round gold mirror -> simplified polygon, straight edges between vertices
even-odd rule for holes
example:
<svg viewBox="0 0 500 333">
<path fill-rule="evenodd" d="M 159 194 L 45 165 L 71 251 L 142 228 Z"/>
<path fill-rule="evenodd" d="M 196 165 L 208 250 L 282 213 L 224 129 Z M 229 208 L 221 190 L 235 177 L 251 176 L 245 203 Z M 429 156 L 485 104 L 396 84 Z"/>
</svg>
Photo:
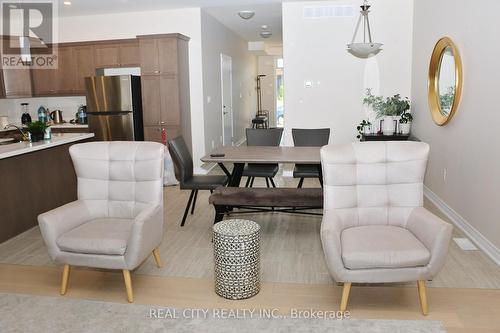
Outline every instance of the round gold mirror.
<svg viewBox="0 0 500 333">
<path fill-rule="evenodd" d="M 435 123 L 441 126 L 449 122 L 457 110 L 460 101 L 462 89 L 462 65 L 460 55 L 456 46 L 450 38 L 444 37 L 438 41 L 433 51 L 430 63 L 429 72 L 428 92 L 429 104 L 432 116 Z"/>
</svg>

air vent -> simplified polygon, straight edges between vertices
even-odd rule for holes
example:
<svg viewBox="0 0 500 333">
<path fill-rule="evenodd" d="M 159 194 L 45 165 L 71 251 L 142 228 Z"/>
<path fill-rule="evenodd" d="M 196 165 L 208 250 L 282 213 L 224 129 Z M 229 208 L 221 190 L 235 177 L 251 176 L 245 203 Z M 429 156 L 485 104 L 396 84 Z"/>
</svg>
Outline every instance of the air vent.
<svg viewBox="0 0 500 333">
<path fill-rule="evenodd" d="M 318 18 L 323 18 L 346 17 L 353 17 L 355 14 L 355 8 L 352 6 L 342 6 L 338 5 L 336 6 L 330 6 L 308 7 L 304 7 L 303 12 L 303 17 L 307 19 Z"/>
</svg>

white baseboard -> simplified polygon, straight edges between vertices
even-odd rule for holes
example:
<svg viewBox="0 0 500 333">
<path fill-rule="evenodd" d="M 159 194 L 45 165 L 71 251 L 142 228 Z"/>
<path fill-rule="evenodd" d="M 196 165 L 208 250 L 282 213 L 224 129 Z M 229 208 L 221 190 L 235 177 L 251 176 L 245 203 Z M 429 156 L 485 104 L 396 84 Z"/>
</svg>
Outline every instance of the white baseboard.
<svg viewBox="0 0 500 333">
<path fill-rule="evenodd" d="M 500 249 L 498 248 L 486 238 L 467 221 L 448 205 L 438 196 L 426 186 L 424 186 L 424 195 L 444 214 L 452 221 L 455 226 L 459 229 L 479 248 L 498 265 L 500 266 Z"/>
</svg>

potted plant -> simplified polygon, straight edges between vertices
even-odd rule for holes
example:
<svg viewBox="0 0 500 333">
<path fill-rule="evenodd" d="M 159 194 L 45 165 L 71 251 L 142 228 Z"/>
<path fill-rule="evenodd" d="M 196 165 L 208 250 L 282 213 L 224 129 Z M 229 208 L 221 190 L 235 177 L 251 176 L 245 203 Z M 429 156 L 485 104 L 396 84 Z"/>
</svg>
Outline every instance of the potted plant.
<svg viewBox="0 0 500 333">
<path fill-rule="evenodd" d="M 386 135 L 391 135 L 396 132 L 395 123 L 395 117 L 400 116 L 406 112 L 410 109 L 410 102 L 408 98 L 401 98 L 400 94 L 397 94 L 391 97 L 376 96 L 371 93 L 371 89 L 367 89 L 366 95 L 363 99 L 363 104 L 372 107 L 376 114 L 378 118 L 383 118 L 383 123 L 382 132 Z"/>
<path fill-rule="evenodd" d="M 411 123 L 413 119 L 413 118 L 412 114 L 406 111 L 401 115 L 399 122 L 400 129 L 401 133 L 406 135 L 410 133 L 411 127 Z"/>
<path fill-rule="evenodd" d="M 41 121 L 37 121 L 27 124 L 27 130 L 31 135 L 31 140 L 32 142 L 36 142 L 44 139 L 45 130 L 50 126 L 46 123 Z"/>
<path fill-rule="evenodd" d="M 372 123 L 367 120 L 362 120 L 357 127 L 358 134 L 357 137 L 359 140 L 363 134 L 371 134 L 371 127 Z"/>
</svg>

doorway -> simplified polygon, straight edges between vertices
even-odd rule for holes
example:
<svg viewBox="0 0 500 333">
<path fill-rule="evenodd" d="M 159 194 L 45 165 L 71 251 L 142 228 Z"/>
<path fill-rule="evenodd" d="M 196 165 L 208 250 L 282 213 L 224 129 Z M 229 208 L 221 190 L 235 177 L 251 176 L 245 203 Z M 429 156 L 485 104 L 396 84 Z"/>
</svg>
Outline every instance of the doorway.
<svg viewBox="0 0 500 333">
<path fill-rule="evenodd" d="M 229 55 L 221 54 L 221 81 L 222 121 L 222 142 L 223 146 L 229 146 L 233 145 L 233 118 L 232 95 L 232 59 Z"/>
<path fill-rule="evenodd" d="M 275 71 L 276 85 L 275 83 L 276 89 L 276 121 L 277 127 L 284 127 L 284 82 L 283 78 L 284 66 L 283 58 L 277 58 L 276 61 Z"/>
</svg>

